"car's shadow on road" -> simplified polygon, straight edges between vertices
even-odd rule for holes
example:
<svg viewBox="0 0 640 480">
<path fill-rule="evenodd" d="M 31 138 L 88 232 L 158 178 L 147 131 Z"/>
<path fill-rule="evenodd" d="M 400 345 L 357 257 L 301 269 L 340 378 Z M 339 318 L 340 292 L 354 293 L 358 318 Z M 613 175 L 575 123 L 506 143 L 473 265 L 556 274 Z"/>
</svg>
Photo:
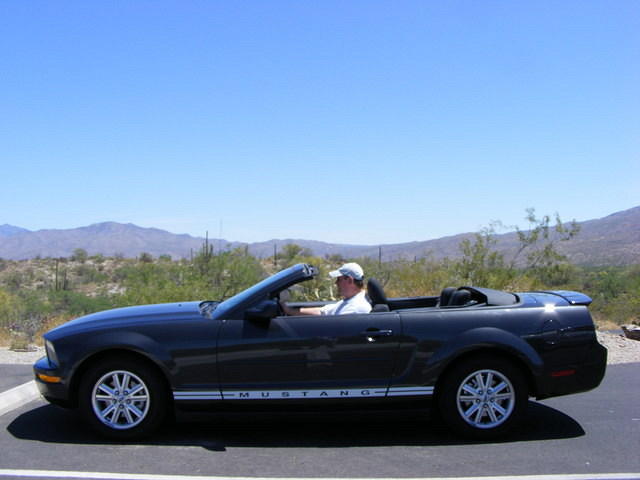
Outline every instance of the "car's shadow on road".
<svg viewBox="0 0 640 480">
<path fill-rule="evenodd" d="M 270 413 L 243 413 L 205 414 L 181 416 L 180 421 L 170 423 L 149 439 L 130 443 L 141 445 L 186 446 L 200 447 L 213 451 L 225 451 L 228 447 L 297 448 L 311 447 L 319 448 L 397 446 L 439 446 L 484 443 L 465 440 L 455 436 L 437 419 L 431 418 L 425 413 L 389 412 L 374 412 Z M 78 444 L 121 444 L 126 443 L 102 439 L 90 431 L 75 412 L 45 405 L 21 414 L 8 425 L 7 431 L 16 438 L 51 443 Z M 528 414 L 519 428 L 498 443 L 572 438 L 584 435 L 584 430 L 573 418 L 551 407 L 531 401 L 528 406 Z"/>
</svg>

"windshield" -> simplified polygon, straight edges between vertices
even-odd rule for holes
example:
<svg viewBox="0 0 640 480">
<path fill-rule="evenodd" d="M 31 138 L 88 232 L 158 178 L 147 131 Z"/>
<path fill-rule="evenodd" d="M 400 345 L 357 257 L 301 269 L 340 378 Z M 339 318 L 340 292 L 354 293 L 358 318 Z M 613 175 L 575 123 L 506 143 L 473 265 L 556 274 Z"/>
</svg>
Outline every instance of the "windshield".
<svg viewBox="0 0 640 480">
<path fill-rule="evenodd" d="M 275 287 L 285 279 L 301 269 L 301 265 L 297 265 L 281 271 L 267 278 L 247 289 L 226 300 L 219 304 L 215 310 L 215 314 L 217 318 L 224 318 L 229 312 L 242 303 L 250 299 L 255 295 L 271 293 L 269 286 Z"/>
</svg>

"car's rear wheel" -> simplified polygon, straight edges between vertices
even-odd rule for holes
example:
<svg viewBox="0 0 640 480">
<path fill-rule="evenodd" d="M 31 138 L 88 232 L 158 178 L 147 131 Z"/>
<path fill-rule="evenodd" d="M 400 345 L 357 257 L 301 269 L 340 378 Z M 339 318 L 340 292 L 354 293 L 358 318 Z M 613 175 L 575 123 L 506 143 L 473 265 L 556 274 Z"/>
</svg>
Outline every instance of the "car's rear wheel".
<svg viewBox="0 0 640 480">
<path fill-rule="evenodd" d="M 133 439 L 149 435 L 158 428 L 166 416 L 167 410 L 166 389 L 158 372 L 153 367 L 142 362 L 127 358 L 121 360 L 113 358 L 94 365 L 87 370 L 81 382 L 79 390 L 79 407 L 87 422 L 101 435 L 116 439 Z"/>
<path fill-rule="evenodd" d="M 483 355 L 463 361 L 452 369 L 447 375 L 438 394 L 440 413 L 445 422 L 457 433 L 464 436 L 479 439 L 491 439 L 505 434 L 515 426 L 524 413 L 528 398 L 527 387 L 523 374 L 517 366 L 505 359 Z"/>
</svg>

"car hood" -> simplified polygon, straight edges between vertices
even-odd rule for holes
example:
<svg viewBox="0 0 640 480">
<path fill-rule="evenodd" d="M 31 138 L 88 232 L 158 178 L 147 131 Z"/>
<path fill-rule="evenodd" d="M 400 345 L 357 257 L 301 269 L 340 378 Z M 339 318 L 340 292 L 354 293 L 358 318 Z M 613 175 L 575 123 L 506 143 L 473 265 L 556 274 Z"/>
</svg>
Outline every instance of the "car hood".
<svg viewBox="0 0 640 480">
<path fill-rule="evenodd" d="M 183 318 L 191 318 L 201 315 L 199 306 L 201 302 L 197 301 L 189 302 L 172 303 L 138 306 L 120 308 L 103 311 L 77 318 L 51 330 L 49 333 L 66 333 L 72 330 L 81 330 L 107 326 L 112 325 L 115 327 L 124 323 L 133 323 L 153 321 L 155 322 L 174 321 Z"/>
</svg>

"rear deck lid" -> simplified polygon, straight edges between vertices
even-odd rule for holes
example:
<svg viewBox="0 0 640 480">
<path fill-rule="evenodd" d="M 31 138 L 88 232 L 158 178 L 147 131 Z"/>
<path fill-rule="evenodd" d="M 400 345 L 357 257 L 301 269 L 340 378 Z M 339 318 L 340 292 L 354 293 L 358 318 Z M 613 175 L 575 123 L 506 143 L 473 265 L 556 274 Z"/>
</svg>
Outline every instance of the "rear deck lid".
<svg viewBox="0 0 640 480">
<path fill-rule="evenodd" d="M 538 292 L 557 296 L 562 298 L 567 301 L 571 305 L 580 305 L 587 306 L 592 303 L 592 299 L 588 296 L 582 293 L 573 291 L 563 290 L 556 290 L 552 291 L 542 291 Z"/>
</svg>

